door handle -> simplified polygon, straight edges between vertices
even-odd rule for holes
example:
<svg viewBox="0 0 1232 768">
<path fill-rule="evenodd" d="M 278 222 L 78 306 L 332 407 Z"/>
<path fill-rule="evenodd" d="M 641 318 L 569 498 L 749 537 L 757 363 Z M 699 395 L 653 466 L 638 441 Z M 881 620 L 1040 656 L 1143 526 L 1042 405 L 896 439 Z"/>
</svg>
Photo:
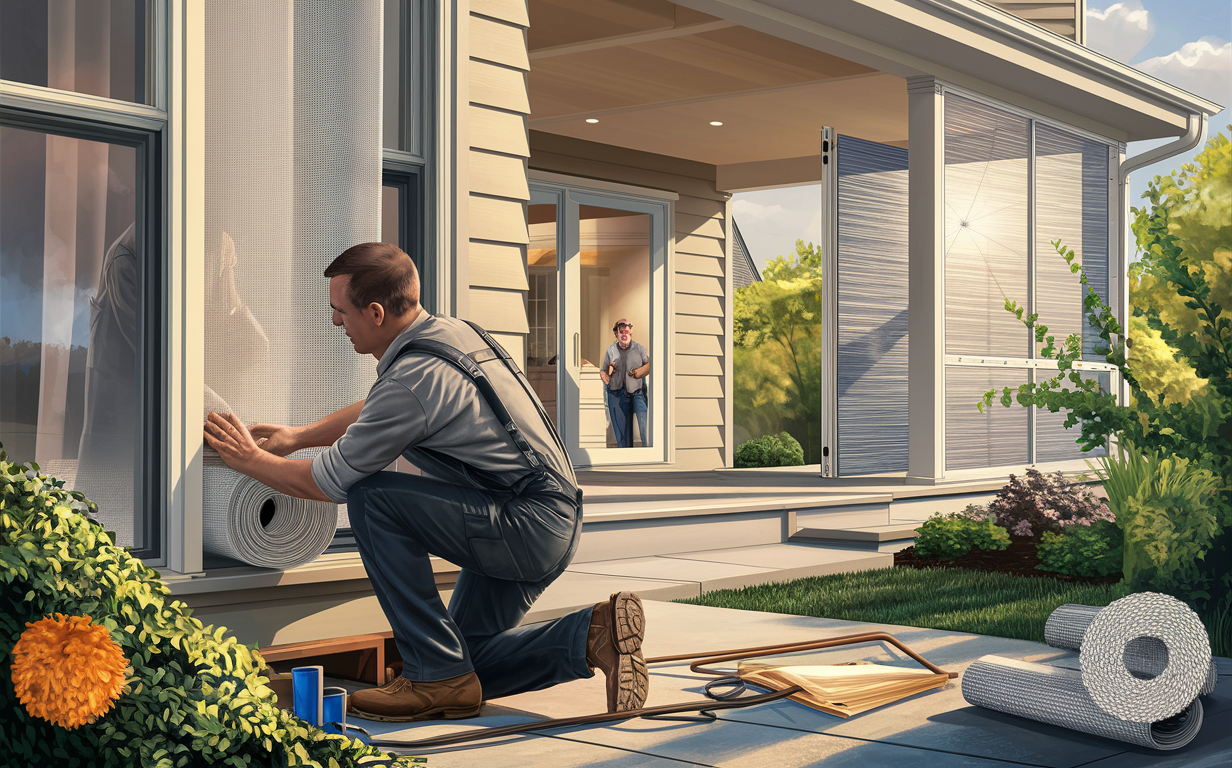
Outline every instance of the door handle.
<svg viewBox="0 0 1232 768">
<path fill-rule="evenodd" d="M 580 367 L 580 333 L 574 333 L 574 363 L 575 367 Z"/>
</svg>

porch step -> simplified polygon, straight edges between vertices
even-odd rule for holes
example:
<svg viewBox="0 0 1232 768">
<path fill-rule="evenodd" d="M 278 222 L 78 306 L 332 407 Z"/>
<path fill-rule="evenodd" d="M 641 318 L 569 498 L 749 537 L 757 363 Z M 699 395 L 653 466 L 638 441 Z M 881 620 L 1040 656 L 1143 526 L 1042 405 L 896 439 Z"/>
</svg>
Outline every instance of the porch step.
<svg viewBox="0 0 1232 768">
<path fill-rule="evenodd" d="M 823 528 L 803 527 L 790 536 L 790 541 L 807 542 L 825 546 L 889 553 L 897 552 L 912 545 L 917 535 L 917 523 L 894 523 L 894 524 L 844 528 Z"/>
</svg>

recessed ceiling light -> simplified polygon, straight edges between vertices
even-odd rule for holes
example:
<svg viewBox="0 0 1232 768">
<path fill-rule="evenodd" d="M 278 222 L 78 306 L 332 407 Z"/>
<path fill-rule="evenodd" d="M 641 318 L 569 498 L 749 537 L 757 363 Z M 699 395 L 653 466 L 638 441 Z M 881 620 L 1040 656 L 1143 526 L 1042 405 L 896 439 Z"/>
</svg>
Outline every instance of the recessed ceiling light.
<svg viewBox="0 0 1232 768">
<path fill-rule="evenodd" d="M 721 126 L 724 124 L 720 121 L 711 121 L 709 124 L 712 126 Z"/>
<path fill-rule="evenodd" d="M 594 124 L 599 122 L 599 120 L 595 118 L 588 118 L 584 121 L 587 123 Z"/>
</svg>

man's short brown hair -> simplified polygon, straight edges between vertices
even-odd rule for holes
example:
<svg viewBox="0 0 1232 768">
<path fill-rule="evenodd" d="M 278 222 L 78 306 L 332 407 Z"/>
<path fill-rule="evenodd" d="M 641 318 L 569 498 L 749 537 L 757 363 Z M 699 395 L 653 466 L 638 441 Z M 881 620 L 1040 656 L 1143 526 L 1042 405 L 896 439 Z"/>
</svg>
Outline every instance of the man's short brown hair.
<svg viewBox="0 0 1232 768">
<path fill-rule="evenodd" d="M 420 284 L 418 272 L 412 259 L 398 247 L 389 243 L 371 242 L 353 246 L 342 253 L 325 269 L 324 276 L 328 278 L 341 275 L 350 275 L 348 297 L 358 308 L 365 308 L 374 303 L 380 304 L 389 315 L 401 316 L 419 305 Z"/>
</svg>

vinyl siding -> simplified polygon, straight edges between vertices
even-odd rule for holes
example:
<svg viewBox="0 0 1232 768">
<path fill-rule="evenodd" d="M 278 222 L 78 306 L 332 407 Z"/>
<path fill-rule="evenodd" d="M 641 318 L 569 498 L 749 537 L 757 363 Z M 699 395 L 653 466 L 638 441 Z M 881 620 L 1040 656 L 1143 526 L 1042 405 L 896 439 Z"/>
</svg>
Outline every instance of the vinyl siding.
<svg viewBox="0 0 1232 768">
<path fill-rule="evenodd" d="M 1076 18 L 1082 7 L 1078 0 L 1070 0 L 1066 2 L 1041 2 L 1034 0 L 984 0 L 989 4 L 1068 38 L 1075 39 L 1077 34 Z"/>
<path fill-rule="evenodd" d="M 525 354 L 527 274 L 525 264 L 528 239 L 525 202 L 530 198 L 526 175 L 526 158 L 529 153 L 526 120 L 529 109 L 526 76 L 529 66 L 525 31 L 529 23 L 525 0 L 471 0 L 469 31 L 469 95 L 468 118 L 469 238 L 469 318 L 491 331 L 521 365 Z"/>
</svg>

